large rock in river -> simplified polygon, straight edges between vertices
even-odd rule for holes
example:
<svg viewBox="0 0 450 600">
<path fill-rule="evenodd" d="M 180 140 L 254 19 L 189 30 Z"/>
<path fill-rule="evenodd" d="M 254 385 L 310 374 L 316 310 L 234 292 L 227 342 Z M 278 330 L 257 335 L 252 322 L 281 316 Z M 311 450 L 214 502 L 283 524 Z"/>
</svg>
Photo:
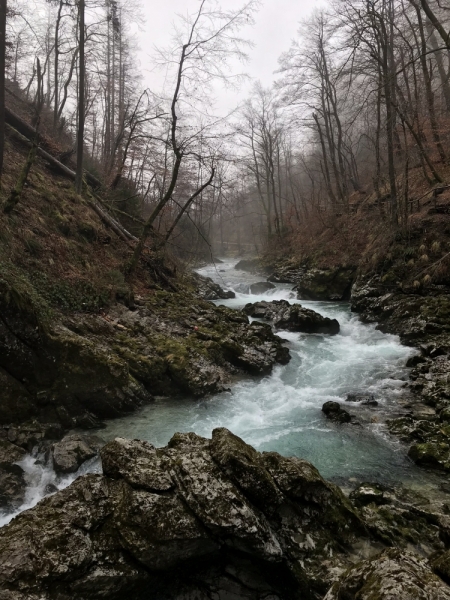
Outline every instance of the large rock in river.
<svg viewBox="0 0 450 600">
<path fill-rule="evenodd" d="M 247 315 L 256 318 L 261 318 L 272 320 L 275 328 L 287 330 L 295 332 L 329 334 L 334 335 L 340 332 L 340 326 L 337 320 L 325 317 L 310 309 L 307 309 L 298 304 L 291 305 L 287 300 L 276 300 L 271 302 L 264 301 L 247 304 L 243 310 Z"/>
<path fill-rule="evenodd" d="M 250 285 L 250 293 L 254 295 L 262 294 L 268 291 L 268 290 L 275 289 L 275 285 L 267 281 L 265 282 L 261 282 L 255 283 Z"/>
<path fill-rule="evenodd" d="M 42 501 L 34 508 L 21 514 L 0 531 L 0 597 L 9 600 L 41 600 L 153 598 L 160 600 L 225 599 L 255 600 L 259 598 L 285 600 L 296 598 L 311 600 L 321 597 L 332 582 L 333 574 L 328 570 L 329 558 L 333 554 L 334 564 L 348 565 L 344 547 L 365 531 L 362 521 L 338 488 L 322 479 L 317 470 L 304 460 L 283 457 L 276 453 L 259 453 L 225 429 L 215 429 L 211 441 L 192 434 L 176 434 L 165 449 L 156 449 L 146 442 L 117 439 L 104 447 L 101 452 L 105 474 L 80 477 L 71 486 Z"/>
<path fill-rule="evenodd" d="M 327 401 L 322 407 L 322 411 L 326 416 L 330 420 L 340 423 L 347 423 L 351 422 L 351 416 L 344 408 L 343 410 L 341 406 L 338 402 L 332 401 Z"/>
</svg>

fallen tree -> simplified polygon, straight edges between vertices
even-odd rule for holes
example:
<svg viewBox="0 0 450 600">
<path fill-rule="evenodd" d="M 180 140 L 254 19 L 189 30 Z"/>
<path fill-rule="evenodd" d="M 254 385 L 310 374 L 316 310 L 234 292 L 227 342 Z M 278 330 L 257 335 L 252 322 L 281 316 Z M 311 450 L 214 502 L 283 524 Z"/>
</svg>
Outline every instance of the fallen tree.
<svg viewBox="0 0 450 600">
<path fill-rule="evenodd" d="M 65 174 L 71 177 L 73 171 L 65 165 L 56 159 L 42 148 L 45 143 L 45 138 L 40 134 L 33 127 L 12 111 L 9 108 L 5 107 L 5 122 L 20 134 L 29 140 L 36 140 L 38 145 L 38 153 L 44 158 L 49 161 L 51 165 Z M 84 177 L 89 184 L 95 189 L 100 188 L 102 185 L 101 181 L 87 171 L 84 171 Z"/>
<path fill-rule="evenodd" d="M 87 201 L 93 210 L 98 214 L 105 224 L 109 227 L 120 237 L 125 241 L 131 241 L 136 242 L 139 240 L 123 227 L 118 221 L 108 214 L 106 210 L 101 207 L 99 199 L 89 193 Z M 55 158 L 38 145 L 37 148 L 37 154 L 43 158 L 54 168 L 74 181 L 76 176 L 75 172 Z M 9 123 L 8 124 L 8 129 L 13 136 L 22 143 L 31 148 L 33 144 L 28 137 Z M 29 133 L 35 130 L 23 121 L 19 119 L 25 126 L 23 130 Z M 98 184 L 95 188 L 101 186 L 100 182 L 91 176 Z M 39 144 L 39 134 L 35 134 L 37 139 Z M 86 177 L 87 183 L 90 183 L 90 178 Z"/>
</svg>

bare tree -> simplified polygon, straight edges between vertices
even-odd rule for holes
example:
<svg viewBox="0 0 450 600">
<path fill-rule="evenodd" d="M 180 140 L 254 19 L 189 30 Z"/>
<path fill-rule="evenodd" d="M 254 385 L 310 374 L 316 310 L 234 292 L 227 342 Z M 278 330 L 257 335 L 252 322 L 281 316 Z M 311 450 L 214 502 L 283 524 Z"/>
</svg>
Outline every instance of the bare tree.
<svg viewBox="0 0 450 600">
<path fill-rule="evenodd" d="M 86 77 L 85 58 L 85 0 L 78 0 L 79 22 L 79 67 L 78 88 L 79 88 L 77 113 L 78 117 L 77 144 L 77 162 L 75 186 L 77 193 L 81 195 L 83 180 L 83 164 L 84 142 L 85 110 L 85 81 Z"/>
<path fill-rule="evenodd" d="M 196 154 L 191 150 L 198 140 L 198 135 L 184 134 L 180 126 L 180 117 L 184 116 L 179 109 L 186 111 L 201 88 L 203 94 L 214 80 L 226 78 L 225 71 L 230 57 L 244 58 L 245 41 L 236 36 L 239 29 L 247 23 L 258 3 L 252 0 L 236 11 L 227 12 L 223 11 L 207 0 L 202 0 L 196 13 L 184 20 L 184 26 L 189 26 L 186 38 L 178 37 L 178 56 L 175 79 L 175 86 L 170 105 L 170 138 L 168 144 L 172 157 L 172 166 L 167 185 L 145 224 L 140 238 L 128 267 L 128 272 L 132 272 L 136 267 L 148 238 L 158 217 L 171 199 L 178 181 L 183 160 Z M 167 56 L 163 56 L 164 61 L 167 62 Z"/>
<path fill-rule="evenodd" d="M 1 182 L 3 169 L 5 130 L 5 81 L 6 59 L 6 22 L 7 0 L 0 0 L 0 190 L 1 188 Z"/>
</svg>

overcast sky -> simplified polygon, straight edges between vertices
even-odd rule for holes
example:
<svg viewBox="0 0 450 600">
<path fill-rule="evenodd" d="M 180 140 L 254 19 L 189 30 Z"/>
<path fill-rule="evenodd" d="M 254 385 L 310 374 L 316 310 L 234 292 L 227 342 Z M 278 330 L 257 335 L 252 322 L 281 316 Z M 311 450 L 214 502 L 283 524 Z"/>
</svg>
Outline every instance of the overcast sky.
<svg viewBox="0 0 450 600">
<path fill-rule="evenodd" d="M 299 22 L 310 14 L 315 8 L 322 4 L 321 0 L 264 0 L 261 8 L 255 17 L 255 24 L 244 32 L 245 37 L 252 40 L 255 45 L 250 51 L 250 62 L 243 68 L 255 80 L 260 80 L 264 86 L 269 86 L 275 78 L 274 72 L 277 68 L 277 62 L 280 55 L 289 48 L 291 42 L 296 36 Z M 139 33 L 140 56 L 145 78 L 145 84 L 153 90 L 161 89 L 164 79 L 163 74 L 146 68 L 150 64 L 154 46 L 169 46 L 171 40 L 172 26 L 177 14 L 196 10 L 199 4 L 199 0 L 159 0 L 153 1 L 143 0 L 143 8 L 145 20 Z M 237 92 L 226 89 L 219 92 L 218 107 L 221 112 L 232 109 L 247 96 L 251 86 L 248 82 Z M 222 7 L 229 9 L 236 8 L 242 5 L 242 0 L 222 0 Z"/>
</svg>

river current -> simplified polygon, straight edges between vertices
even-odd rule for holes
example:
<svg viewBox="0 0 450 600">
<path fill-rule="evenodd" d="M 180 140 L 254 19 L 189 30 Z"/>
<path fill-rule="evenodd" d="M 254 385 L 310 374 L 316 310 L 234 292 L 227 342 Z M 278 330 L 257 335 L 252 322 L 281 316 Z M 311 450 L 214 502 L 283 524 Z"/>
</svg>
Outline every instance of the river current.
<svg viewBox="0 0 450 600">
<path fill-rule="evenodd" d="M 133 415 L 111 421 L 99 433 L 106 441 L 118 436 L 147 440 L 156 446 L 165 446 L 175 432 L 193 431 L 208 438 L 215 427 L 226 427 L 260 451 L 276 451 L 287 456 L 297 456 L 311 461 L 324 476 L 346 488 L 353 487 L 360 482 L 403 483 L 428 492 L 439 489 L 439 479 L 415 466 L 406 456 L 406 448 L 388 434 L 384 423 L 386 417 L 399 415 L 408 401 L 405 383 L 408 378 L 407 359 L 416 351 L 400 344 L 398 337 L 379 332 L 374 325 L 363 324 L 351 311 L 348 303 L 298 301 L 291 285 L 282 284 L 262 295 L 249 295 L 245 286 L 263 279 L 235 269 L 236 259 L 199 269 L 199 273 L 236 292 L 236 298 L 216 302 L 239 310 L 247 303 L 262 300 L 287 299 L 292 303 L 297 302 L 339 322 L 342 330 L 335 336 L 302 334 L 283 331 L 278 332 L 290 349 L 291 361 L 286 366 L 276 366 L 271 375 L 264 377 L 245 377 L 234 382 L 228 391 L 203 400 L 190 397 L 160 398 Z M 61 490 L 77 476 L 89 471 L 100 471 L 99 461 L 93 461 L 81 467 L 80 472 L 70 477 L 59 479 L 50 467 L 30 456 L 20 463 L 26 471 L 29 485 L 25 504 L 18 512 L 34 505 L 44 496 L 46 487 L 50 484 Z M 327 400 L 339 400 L 349 412 L 356 415 L 359 424 L 338 425 L 327 420 L 320 409 Z M 374 408 L 365 408 L 344 401 L 348 393 L 372 394 L 380 405 Z M 13 515 L 0 515 L 0 526 L 10 521 Z"/>
</svg>

